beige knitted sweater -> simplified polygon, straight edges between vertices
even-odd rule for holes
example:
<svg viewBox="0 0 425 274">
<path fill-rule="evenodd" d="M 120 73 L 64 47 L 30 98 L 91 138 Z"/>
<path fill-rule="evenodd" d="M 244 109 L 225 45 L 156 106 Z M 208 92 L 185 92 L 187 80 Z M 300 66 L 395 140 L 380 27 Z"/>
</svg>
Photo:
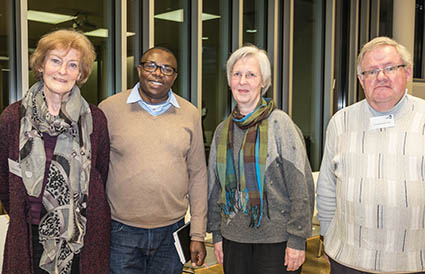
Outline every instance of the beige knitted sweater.
<svg viewBox="0 0 425 274">
<path fill-rule="evenodd" d="M 203 141 L 200 116 L 196 108 L 190 103 L 176 95 L 180 109 L 172 106 L 164 113 L 158 116 L 149 115 L 138 103 L 127 104 L 126 102 L 131 90 L 127 90 L 108 98 L 99 105 L 107 117 L 111 146 L 109 171 L 106 190 L 111 209 L 112 219 L 131 226 L 146 228 L 154 228 L 166 226 L 175 223 L 184 217 L 189 204 L 191 209 L 191 234 L 192 240 L 204 241 L 206 227 L 207 197 L 207 180 Z"/>
</svg>

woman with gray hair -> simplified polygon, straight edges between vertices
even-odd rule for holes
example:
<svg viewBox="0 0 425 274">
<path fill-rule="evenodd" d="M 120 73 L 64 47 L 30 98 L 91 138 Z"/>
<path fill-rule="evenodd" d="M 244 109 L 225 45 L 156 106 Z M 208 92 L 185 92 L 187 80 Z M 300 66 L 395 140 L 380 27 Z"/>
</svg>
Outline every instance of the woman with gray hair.
<svg viewBox="0 0 425 274">
<path fill-rule="evenodd" d="M 272 99 L 262 97 L 271 85 L 271 67 L 266 52 L 254 46 L 244 46 L 234 52 L 227 62 L 227 79 L 234 98 L 237 104 L 230 115 L 218 125 L 213 138 L 209 159 L 208 231 L 213 233 L 214 248 L 217 261 L 223 265 L 225 274 L 248 273 L 300 273 L 300 267 L 305 259 L 305 239 L 311 235 L 311 222 L 314 205 L 314 188 L 311 170 L 306 153 L 302 135 L 297 127 L 283 111 L 277 109 Z"/>
</svg>

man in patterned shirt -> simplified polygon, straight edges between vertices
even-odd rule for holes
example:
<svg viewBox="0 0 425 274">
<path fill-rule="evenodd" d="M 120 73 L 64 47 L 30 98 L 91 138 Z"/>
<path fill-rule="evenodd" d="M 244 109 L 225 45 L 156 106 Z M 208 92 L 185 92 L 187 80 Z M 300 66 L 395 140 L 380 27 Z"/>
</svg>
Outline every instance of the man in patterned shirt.
<svg viewBox="0 0 425 274">
<path fill-rule="evenodd" d="M 358 57 L 357 70 L 359 81 L 364 90 L 366 99 L 341 110 L 334 115 L 328 125 L 325 149 L 317 189 L 317 207 L 325 249 L 331 265 L 331 273 L 425 273 L 425 135 L 425 101 L 407 94 L 406 84 L 412 77 L 412 65 L 411 56 L 405 47 L 386 37 L 378 37 L 364 45 Z"/>
</svg>

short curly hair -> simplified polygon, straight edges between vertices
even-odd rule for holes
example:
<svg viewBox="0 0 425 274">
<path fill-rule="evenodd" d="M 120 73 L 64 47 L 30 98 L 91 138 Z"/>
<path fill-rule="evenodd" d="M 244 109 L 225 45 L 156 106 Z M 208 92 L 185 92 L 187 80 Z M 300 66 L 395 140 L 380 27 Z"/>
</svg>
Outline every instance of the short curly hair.
<svg viewBox="0 0 425 274">
<path fill-rule="evenodd" d="M 30 61 L 30 66 L 36 79 L 41 80 L 42 76 L 41 68 L 43 68 L 45 59 L 49 51 L 57 49 L 63 49 L 67 50 L 74 49 L 80 53 L 80 71 L 81 75 L 76 83 L 79 86 L 86 82 L 92 70 L 92 66 L 96 56 L 93 45 L 87 37 L 82 33 L 72 29 L 60 29 L 44 35 L 39 41 L 35 50 L 31 56 Z"/>
</svg>

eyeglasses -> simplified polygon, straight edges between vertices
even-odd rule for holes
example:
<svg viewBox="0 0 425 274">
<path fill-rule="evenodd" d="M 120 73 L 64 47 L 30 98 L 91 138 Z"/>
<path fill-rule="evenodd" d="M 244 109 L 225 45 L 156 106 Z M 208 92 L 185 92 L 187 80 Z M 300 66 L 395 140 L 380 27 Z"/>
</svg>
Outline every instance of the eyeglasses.
<svg viewBox="0 0 425 274">
<path fill-rule="evenodd" d="M 174 68 L 170 66 L 166 65 L 159 65 L 154 62 L 141 62 L 140 64 L 145 71 L 150 72 L 155 72 L 159 67 L 161 72 L 161 73 L 167 76 L 170 76 L 177 72 L 178 71 Z"/>
<path fill-rule="evenodd" d="M 245 75 L 245 79 L 249 80 L 257 78 L 257 75 L 253 73 L 249 72 L 248 72 L 244 74 L 240 72 L 235 72 L 231 74 L 232 79 L 241 79 L 243 75 L 244 77 Z"/>
<path fill-rule="evenodd" d="M 399 68 L 406 67 L 406 65 L 404 64 L 399 64 L 401 65 L 390 66 L 383 68 L 360 72 L 362 73 L 360 74 L 367 78 L 374 78 L 378 76 L 379 72 L 381 72 L 381 71 L 387 76 L 393 75 Z"/>
</svg>

